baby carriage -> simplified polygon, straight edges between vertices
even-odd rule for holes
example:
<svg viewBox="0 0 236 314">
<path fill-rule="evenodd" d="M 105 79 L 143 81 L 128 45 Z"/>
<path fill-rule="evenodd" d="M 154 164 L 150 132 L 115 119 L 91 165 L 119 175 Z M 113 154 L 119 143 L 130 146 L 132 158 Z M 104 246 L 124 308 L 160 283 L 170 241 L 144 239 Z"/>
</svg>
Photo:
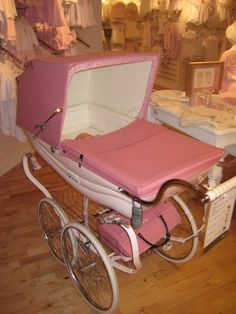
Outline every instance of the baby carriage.
<svg viewBox="0 0 236 314">
<path fill-rule="evenodd" d="M 69 57 L 50 60 L 34 60 L 18 79 L 18 103 L 17 124 L 25 130 L 36 151 L 75 189 L 85 196 L 82 211 L 83 219 L 78 222 L 69 222 L 67 214 L 47 190 L 31 173 L 28 166 L 29 155 L 24 156 L 23 164 L 26 175 L 45 195 L 38 205 L 38 217 L 42 232 L 54 256 L 67 267 L 70 277 L 86 301 L 99 312 L 112 313 L 118 304 L 119 292 L 114 267 L 131 275 L 141 268 L 140 256 L 149 249 L 170 261 L 177 263 L 188 261 L 196 252 L 200 232 L 205 226 L 203 217 L 201 226 L 197 226 L 193 214 L 179 193 L 186 189 L 204 203 L 213 201 L 234 188 L 236 184 L 235 177 L 220 185 L 220 176 L 210 181 L 210 188 L 204 184 L 203 180 L 208 172 L 219 168 L 218 164 L 224 157 L 224 150 L 211 146 L 162 126 L 148 121 L 148 108 L 160 56 L 151 53 L 117 54 L 108 54 L 104 53 L 81 57 Z M 102 210 L 94 214 L 97 222 L 97 237 L 90 226 L 89 199 L 102 205 Z M 91 134 L 90 136 L 77 136 L 84 132 Z"/>
</svg>

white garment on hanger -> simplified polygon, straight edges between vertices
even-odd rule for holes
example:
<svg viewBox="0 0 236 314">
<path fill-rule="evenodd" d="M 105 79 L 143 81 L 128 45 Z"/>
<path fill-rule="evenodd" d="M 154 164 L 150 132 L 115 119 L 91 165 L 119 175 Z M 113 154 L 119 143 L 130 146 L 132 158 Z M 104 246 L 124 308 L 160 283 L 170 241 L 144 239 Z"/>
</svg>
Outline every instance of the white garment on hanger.
<svg viewBox="0 0 236 314">
<path fill-rule="evenodd" d="M 16 87 L 17 89 L 16 77 L 23 72 L 18 68 L 10 61 L 0 62 L 0 129 L 1 133 L 15 137 L 20 141 L 26 141 L 26 138 L 21 128 L 16 125 L 16 114 L 17 104 Z"/>
<path fill-rule="evenodd" d="M 80 1 L 69 6 L 66 10 L 65 14 L 67 22 L 70 26 L 80 26 L 83 28 L 94 26 L 97 24 L 94 13 L 93 8 L 92 1 L 90 0 L 80 0 Z"/>
</svg>

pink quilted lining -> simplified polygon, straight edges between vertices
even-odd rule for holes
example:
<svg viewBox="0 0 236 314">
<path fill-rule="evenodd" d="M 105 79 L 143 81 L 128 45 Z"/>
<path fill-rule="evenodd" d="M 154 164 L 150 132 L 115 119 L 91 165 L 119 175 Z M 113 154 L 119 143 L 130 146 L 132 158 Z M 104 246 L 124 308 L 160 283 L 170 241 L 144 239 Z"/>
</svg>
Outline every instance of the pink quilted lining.
<svg viewBox="0 0 236 314">
<path fill-rule="evenodd" d="M 78 140 L 65 140 L 61 142 L 60 149 L 61 154 L 79 163 L 82 155 L 82 165 L 93 172 L 129 192 L 139 197 L 145 197 L 155 195 L 163 183 L 170 179 L 188 179 L 213 166 L 222 156 L 224 151 L 194 139 L 170 130 L 165 127 L 148 122 L 144 120 L 136 120 L 127 126 L 109 134 L 96 137 Z"/>
</svg>

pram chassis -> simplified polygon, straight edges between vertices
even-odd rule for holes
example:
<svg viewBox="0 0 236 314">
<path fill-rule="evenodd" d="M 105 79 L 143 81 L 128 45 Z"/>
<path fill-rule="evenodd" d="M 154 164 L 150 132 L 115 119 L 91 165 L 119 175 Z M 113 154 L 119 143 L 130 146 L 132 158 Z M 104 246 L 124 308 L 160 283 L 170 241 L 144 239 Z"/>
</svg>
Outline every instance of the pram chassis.
<svg viewBox="0 0 236 314">
<path fill-rule="evenodd" d="M 198 246 L 199 236 L 205 225 L 205 215 L 203 215 L 200 225 L 196 223 L 193 214 L 186 203 L 179 194 L 184 189 L 190 190 L 193 195 L 204 203 L 210 202 L 226 193 L 236 186 L 236 178 L 219 185 L 220 176 L 218 170 L 211 172 L 214 174 L 209 187 L 204 185 L 204 191 L 198 188 L 202 186 L 208 170 L 203 168 L 187 181 L 183 180 L 169 180 L 158 188 L 159 192 L 156 196 L 147 194 L 140 198 L 123 188 L 85 167 L 80 167 L 80 160 L 79 164 L 59 151 L 62 140 L 66 109 L 73 116 L 74 104 L 68 110 L 66 101 L 68 100 L 67 90 L 71 77 L 78 72 L 82 73 L 75 82 L 79 86 L 88 81 L 95 90 L 92 101 L 84 106 L 83 102 L 88 95 L 81 91 L 80 105 L 83 109 L 88 105 L 96 106 L 95 101 L 110 105 L 110 98 L 100 91 L 100 87 L 106 88 L 110 81 L 106 77 L 110 72 L 103 69 L 111 64 L 120 78 L 130 79 L 129 84 L 131 91 L 124 89 L 124 94 L 120 102 L 119 97 L 123 89 L 109 91 L 108 95 L 118 101 L 110 106 L 120 105 L 123 109 L 130 104 L 141 106 L 137 120 L 144 120 L 146 113 L 159 59 L 156 55 L 151 54 L 135 55 L 122 55 L 115 56 L 75 59 L 62 60 L 51 63 L 47 62 L 36 62 L 26 72 L 19 81 L 20 97 L 19 105 L 20 111 L 18 118 L 19 125 L 27 131 L 35 149 L 44 160 L 77 191 L 85 196 L 81 210 L 82 218 L 77 222 L 70 222 L 67 213 L 63 207 L 44 185 L 39 182 L 32 174 L 28 165 L 29 160 L 35 165 L 33 158 L 29 155 L 23 156 L 23 165 L 26 176 L 45 194 L 38 204 L 38 219 L 44 237 L 52 253 L 61 264 L 66 265 L 69 274 L 73 282 L 87 302 L 96 310 L 103 313 L 112 313 L 117 306 L 119 299 L 119 291 L 117 279 L 113 267 L 129 274 L 134 274 L 142 267 L 140 257 L 149 247 L 154 252 L 171 262 L 179 263 L 189 261 L 194 255 Z M 160 241 L 146 245 L 142 253 L 139 245 L 141 240 L 145 242 L 131 225 L 132 211 L 136 202 L 141 205 L 144 214 L 157 206 L 170 202 L 175 208 L 179 218 L 178 223 L 169 230 L 165 227 Z M 94 231 L 90 226 L 90 214 L 88 210 L 88 203 L 90 199 L 102 205 L 104 209 L 99 213 L 97 221 L 103 225 L 122 230 L 130 243 L 131 255 L 115 250 L 107 245 L 103 249 L 104 238 L 98 241 Z M 129 71 L 135 71 L 135 80 L 133 85 L 133 77 Z M 143 85 L 143 79 L 148 81 L 147 88 Z M 38 87 L 44 92 L 43 96 L 38 93 Z M 141 72 L 136 76 L 137 66 Z M 65 85 L 65 90 L 60 89 L 61 84 Z M 45 83 L 45 74 L 49 82 Z M 35 82 L 29 87 L 29 81 Z M 95 76 L 91 74 L 95 68 Z M 31 115 L 31 119 L 27 119 L 27 115 Z M 214 164 L 213 169 L 219 169 Z M 101 86 L 96 84 L 98 79 Z M 118 70 L 121 64 L 122 71 Z M 127 103 L 123 98 L 128 98 Z M 55 103 L 59 106 L 56 110 Z M 134 120 L 129 117 L 129 122 Z M 31 95 L 35 92 L 37 96 Z"/>
<path fill-rule="evenodd" d="M 77 222 L 70 222 L 65 212 L 52 197 L 48 190 L 33 177 L 28 166 L 28 160 L 32 157 L 26 154 L 23 158 L 24 169 L 28 178 L 44 193 L 45 197 L 40 200 L 38 207 L 38 217 L 40 226 L 44 237 L 52 253 L 60 263 L 66 266 L 69 274 L 73 282 L 84 298 L 93 308 L 102 313 L 112 313 L 117 306 L 119 301 L 119 290 L 116 276 L 113 267 L 129 274 L 134 274 L 141 268 L 141 264 L 136 236 L 132 227 L 121 222 L 110 221 L 117 224 L 126 230 L 132 244 L 133 252 L 132 266 L 127 266 L 123 264 L 124 259 L 121 256 L 121 262 L 117 261 L 117 254 L 113 252 L 108 254 L 90 229 L 88 222 L 88 200 L 85 196 L 83 206 L 83 221 Z M 197 226 L 191 211 L 186 204 L 176 192 L 171 197 L 176 203 L 187 218 L 191 230 L 190 235 L 186 237 L 171 235 L 169 241 L 162 246 L 155 248 L 151 250 L 170 262 L 179 263 L 186 262 L 192 258 L 196 252 L 199 241 L 199 236 L 205 225 L 205 216 L 203 217 L 201 226 Z M 83 272 L 81 268 L 79 260 L 80 255 L 78 250 L 82 250 L 85 256 L 90 255 L 87 258 L 87 264 L 83 269 L 95 269 L 97 275 L 98 260 L 102 261 L 103 281 L 99 280 L 100 286 L 98 289 L 98 283 L 93 281 L 88 283 L 83 277 Z M 198 189 L 191 189 L 194 193 L 202 196 L 202 202 L 207 203 L 222 195 L 235 186 L 235 178 L 234 178 L 202 194 Z M 168 250 L 176 243 L 182 245 L 187 243 L 192 241 L 188 252 L 183 256 L 173 256 L 168 254 Z M 50 229 L 44 221 L 48 219 L 48 212 L 51 219 L 57 221 L 55 226 L 49 222 Z M 94 285 L 97 287 L 98 291 L 94 296 Z M 186 182 L 186 185 L 189 189 L 192 185 Z M 183 182 L 174 182 L 183 185 Z M 101 303 L 106 299 L 105 305 Z M 47 213 L 42 212 L 46 208 Z M 102 302 L 99 294 L 102 294 Z M 85 251 L 89 249 L 90 254 Z M 99 272 L 101 275 L 101 267 Z"/>
</svg>

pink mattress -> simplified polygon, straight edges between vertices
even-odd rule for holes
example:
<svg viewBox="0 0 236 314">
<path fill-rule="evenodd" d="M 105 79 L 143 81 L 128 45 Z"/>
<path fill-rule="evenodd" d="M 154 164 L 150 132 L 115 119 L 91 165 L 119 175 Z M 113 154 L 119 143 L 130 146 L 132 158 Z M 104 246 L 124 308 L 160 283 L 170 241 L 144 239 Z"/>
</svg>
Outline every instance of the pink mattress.
<svg viewBox="0 0 236 314">
<path fill-rule="evenodd" d="M 65 140 L 60 143 L 60 154 L 73 160 L 100 176 L 138 197 L 142 198 L 152 196 L 156 194 L 163 183 L 171 179 L 182 179 L 186 180 L 198 174 L 214 165 L 223 155 L 224 151 L 194 139 L 171 130 L 163 126 L 154 124 L 146 121 L 138 119 L 123 128 L 106 135 L 78 140 Z"/>
</svg>

